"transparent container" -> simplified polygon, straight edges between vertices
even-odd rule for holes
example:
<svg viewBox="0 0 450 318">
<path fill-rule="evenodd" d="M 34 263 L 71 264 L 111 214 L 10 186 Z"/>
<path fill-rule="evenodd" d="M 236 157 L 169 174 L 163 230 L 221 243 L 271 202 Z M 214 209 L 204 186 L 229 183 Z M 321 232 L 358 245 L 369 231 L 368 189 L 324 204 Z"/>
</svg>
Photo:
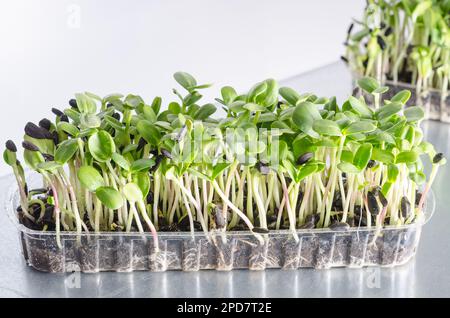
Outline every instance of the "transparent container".
<svg viewBox="0 0 450 318">
<path fill-rule="evenodd" d="M 297 230 L 299 241 L 294 240 L 292 233 L 287 230 L 272 231 L 268 234 L 264 234 L 264 244 L 260 243 L 250 231 L 232 232 L 212 232 L 207 236 L 202 232 L 197 232 L 193 235 L 189 232 L 161 232 L 158 236 L 160 251 L 156 252 L 151 234 L 114 232 L 86 233 L 61 232 L 62 249 L 57 246 L 55 232 L 43 232 L 30 229 L 19 223 L 16 211 L 19 201 L 18 187 L 13 187 L 7 195 L 5 207 L 11 219 L 17 227 L 24 257 L 28 265 L 40 271 L 57 273 L 78 271 L 85 272 L 115 271 L 119 272 L 180 270 L 187 271 L 196 271 L 204 269 L 213 269 L 225 271 L 237 269 L 263 270 L 267 268 L 295 269 L 302 268 L 324 268 L 339 267 L 360 268 L 366 266 L 395 266 L 404 264 L 414 256 L 418 246 L 422 227 L 431 216 L 435 207 L 434 194 L 430 191 L 425 205 L 423 222 L 395 227 L 384 227 L 376 238 L 376 229 L 363 227 L 350 229 L 345 231 L 332 231 L 328 229 Z M 29 189 L 41 187 L 41 182 L 38 174 L 33 174 L 28 179 Z"/>
</svg>

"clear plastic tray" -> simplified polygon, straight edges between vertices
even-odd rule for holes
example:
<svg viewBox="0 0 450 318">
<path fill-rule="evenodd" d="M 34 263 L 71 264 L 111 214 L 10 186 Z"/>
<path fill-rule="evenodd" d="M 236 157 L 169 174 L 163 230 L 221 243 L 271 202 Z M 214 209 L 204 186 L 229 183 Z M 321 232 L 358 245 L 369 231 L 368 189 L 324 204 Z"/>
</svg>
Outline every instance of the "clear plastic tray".
<svg viewBox="0 0 450 318">
<path fill-rule="evenodd" d="M 414 256 L 419 242 L 422 227 L 431 216 L 435 207 L 434 194 L 430 191 L 425 207 L 425 217 L 423 222 L 396 227 L 384 227 L 375 239 L 376 228 L 352 228 L 346 231 L 333 231 L 326 229 L 298 230 L 299 241 L 295 241 L 292 234 L 288 230 L 272 231 L 264 236 L 265 243 L 261 244 L 250 232 L 211 232 L 208 237 L 199 231 L 193 236 L 188 232 L 158 233 L 160 250 L 157 254 L 154 249 L 153 239 L 149 232 L 145 234 L 116 232 L 84 233 L 80 235 L 70 232 L 61 232 L 62 249 L 57 247 L 55 232 L 45 232 L 32 230 L 19 223 L 16 211 L 19 201 L 19 197 L 16 186 L 7 195 L 5 205 L 10 217 L 17 227 L 24 257 L 28 264 L 39 271 L 60 273 L 77 271 L 86 272 L 114 271 L 121 272 L 128 272 L 140 270 L 151 271 L 181 270 L 186 271 L 197 271 L 203 269 L 213 269 L 226 271 L 236 269 L 263 270 L 267 268 L 280 268 L 284 269 L 345 267 L 358 268 L 366 266 L 394 266 L 406 263 Z M 37 175 L 32 175 L 28 179 L 29 188 L 38 188 L 41 184 Z"/>
</svg>

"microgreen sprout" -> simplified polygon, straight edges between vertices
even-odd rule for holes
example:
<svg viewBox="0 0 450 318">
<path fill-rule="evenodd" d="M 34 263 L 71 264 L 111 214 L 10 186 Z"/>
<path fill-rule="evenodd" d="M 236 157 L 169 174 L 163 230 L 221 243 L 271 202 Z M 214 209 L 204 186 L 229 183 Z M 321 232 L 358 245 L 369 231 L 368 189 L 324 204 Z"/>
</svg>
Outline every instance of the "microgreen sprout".
<svg viewBox="0 0 450 318">
<path fill-rule="evenodd" d="M 334 98 L 320 98 L 312 94 L 301 94 L 288 87 L 279 88 L 275 80 L 270 79 L 257 83 L 245 94 L 238 95 L 230 85 L 221 89 L 221 98 L 216 98 L 228 115 L 224 119 L 213 118 L 217 106 L 210 103 L 202 104 L 200 91 L 210 85 L 200 85 L 189 73 L 177 72 L 174 77 L 186 93 L 173 90 L 179 101 L 171 103 L 163 110 L 161 98 L 157 97 L 149 104 L 137 95 L 112 94 L 102 98 L 90 93 L 76 94 L 64 111 L 52 109 L 57 120 L 42 119 L 38 125 L 27 123 L 23 143 L 25 164 L 43 177 L 43 188 L 28 189 L 22 164 L 17 159 L 17 147 L 11 140 L 6 143 L 3 160 L 12 167 L 19 188 L 20 204 L 18 211 L 21 222 L 31 228 L 46 231 L 55 230 L 59 246 L 61 232 L 150 232 L 153 237 L 155 250 L 159 252 L 158 232 L 170 231 L 202 232 L 208 237 L 214 230 L 224 236 L 225 232 L 248 230 L 263 244 L 269 231 L 286 230 L 298 241 L 298 229 L 329 228 L 335 231 L 345 231 L 354 226 L 380 229 L 384 226 L 395 226 L 417 222 L 422 218 L 425 199 L 441 165 L 445 163 L 444 155 L 435 151 L 433 146 L 424 140 L 419 124 L 425 114 L 419 106 L 405 108 L 410 92 L 400 92 L 389 100 L 381 98 L 387 89 L 373 79 L 362 78 L 358 85 L 374 97 L 376 109 L 369 108 L 364 97 L 350 96 L 340 107 Z M 422 155 L 428 156 L 433 166 L 428 181 L 424 173 Z"/>
<path fill-rule="evenodd" d="M 360 78 L 364 76 L 375 78 L 379 83 L 390 79 L 396 86 L 400 82 L 411 84 L 416 87 L 416 99 L 415 103 L 420 104 L 427 96 L 431 88 L 441 92 L 441 105 L 446 99 L 448 94 L 450 67 L 450 2 L 437 0 L 406 0 L 402 1 L 384 0 L 368 0 L 363 17 L 360 21 L 354 21 L 348 31 L 345 43 L 347 49 L 343 59 Z M 371 88 L 368 93 L 372 94 Z"/>
</svg>

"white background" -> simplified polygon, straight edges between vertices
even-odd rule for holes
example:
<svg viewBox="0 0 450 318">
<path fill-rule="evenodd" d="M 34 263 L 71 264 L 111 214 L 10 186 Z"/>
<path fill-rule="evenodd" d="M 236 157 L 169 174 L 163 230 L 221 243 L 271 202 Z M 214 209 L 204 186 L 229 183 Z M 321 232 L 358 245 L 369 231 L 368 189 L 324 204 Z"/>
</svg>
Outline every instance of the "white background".
<svg viewBox="0 0 450 318">
<path fill-rule="evenodd" d="M 53 118 L 50 107 L 65 108 L 68 100 L 75 92 L 90 91 L 102 96 L 112 92 L 140 94 L 146 100 L 158 95 L 163 97 L 165 104 L 174 99 L 170 89 L 175 86 L 172 75 L 175 71 L 182 70 L 192 73 L 200 83 L 215 83 L 214 87 L 205 92 L 206 101 L 216 95 L 222 85 L 230 84 L 240 91 L 245 91 L 255 82 L 270 77 L 281 79 L 333 62 L 342 54 L 345 33 L 352 17 L 360 18 L 365 0 L 221 0 L 71 0 L 0 0 L 0 146 L 2 150 L 5 141 L 10 138 L 20 144 L 26 121 L 37 121 L 44 117 Z M 10 168 L 1 162 L 0 175 L 8 173 Z"/>
</svg>

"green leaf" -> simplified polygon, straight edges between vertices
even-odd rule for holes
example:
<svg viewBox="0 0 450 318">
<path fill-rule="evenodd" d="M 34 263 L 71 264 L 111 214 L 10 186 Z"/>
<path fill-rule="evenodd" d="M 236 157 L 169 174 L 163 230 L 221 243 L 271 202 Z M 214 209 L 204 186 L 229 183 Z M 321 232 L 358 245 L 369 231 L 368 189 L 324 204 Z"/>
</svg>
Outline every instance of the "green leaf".
<svg viewBox="0 0 450 318">
<path fill-rule="evenodd" d="M 263 81 L 254 85 L 250 90 L 247 95 L 247 102 L 251 102 L 256 103 L 258 98 L 260 99 L 264 99 L 266 90 L 267 88 L 267 83 Z M 262 98 L 260 96 L 261 94 L 262 96 Z"/>
<path fill-rule="evenodd" d="M 99 117 L 95 114 L 87 113 L 85 114 L 81 114 L 80 119 L 80 124 L 81 128 L 85 129 L 88 128 L 96 128 L 100 127 L 101 123 L 101 121 Z"/>
<path fill-rule="evenodd" d="M 202 98 L 202 95 L 195 91 L 186 96 L 183 100 L 183 102 L 186 106 L 190 106 L 194 104 Z"/>
<path fill-rule="evenodd" d="M 161 137 L 159 130 L 153 124 L 146 120 L 140 120 L 137 124 L 136 128 L 140 135 L 150 144 L 155 146 L 158 145 L 159 141 Z"/>
<path fill-rule="evenodd" d="M 226 162 L 222 162 L 224 163 L 218 163 L 214 166 L 212 171 L 211 180 L 213 180 L 217 178 L 224 170 L 228 168 L 231 164 Z"/>
<path fill-rule="evenodd" d="M 388 91 L 389 89 L 389 87 L 385 86 L 381 86 L 377 88 L 371 93 L 374 94 L 382 94 Z"/>
<path fill-rule="evenodd" d="M 142 193 L 144 198 L 146 198 L 150 190 L 150 178 L 149 173 L 145 172 L 140 172 L 133 175 L 133 182 L 137 184 L 140 189 Z"/>
<path fill-rule="evenodd" d="M 408 164 L 416 162 L 418 159 L 418 153 L 414 151 L 401 151 L 396 157 L 396 163 L 406 163 Z"/>
<path fill-rule="evenodd" d="M 395 159 L 394 155 L 390 152 L 386 150 L 384 150 L 376 147 L 372 149 L 372 158 L 373 160 L 381 162 L 385 164 L 389 164 L 394 163 Z"/>
<path fill-rule="evenodd" d="M 369 77 L 365 77 L 360 79 L 357 81 L 359 87 L 371 94 L 372 93 L 378 88 L 379 88 L 379 83 L 373 78 Z"/>
<path fill-rule="evenodd" d="M 245 111 L 244 105 L 246 105 L 247 104 L 243 101 L 235 101 L 230 104 L 229 108 L 232 112 L 239 113 Z"/>
<path fill-rule="evenodd" d="M 141 190 L 137 184 L 133 183 L 127 183 L 123 188 L 123 193 L 127 200 L 133 203 L 136 202 L 143 200 L 143 194 Z"/>
<path fill-rule="evenodd" d="M 354 156 L 352 151 L 348 150 L 343 150 L 340 158 L 342 162 L 346 162 L 353 163 L 353 158 Z"/>
<path fill-rule="evenodd" d="M 77 137 L 79 133 L 79 129 L 74 125 L 70 123 L 66 122 L 59 122 L 57 125 L 57 129 L 60 130 L 61 130 L 70 135 L 74 137 Z"/>
<path fill-rule="evenodd" d="M 31 168 L 35 170 L 37 169 L 38 165 L 44 162 L 45 162 L 45 160 L 41 153 L 37 151 L 32 151 L 25 149 L 23 153 L 23 156 L 26 164 Z"/>
<path fill-rule="evenodd" d="M 58 163 L 53 161 L 48 161 L 50 162 L 44 162 L 40 163 L 37 165 L 37 169 L 38 171 L 40 170 L 47 171 L 52 173 L 61 168 L 62 166 L 62 165 Z"/>
<path fill-rule="evenodd" d="M 100 173 L 96 169 L 91 166 L 81 166 L 78 170 L 77 175 L 79 180 L 81 184 L 91 192 L 95 192 L 98 187 L 104 186 L 104 180 Z"/>
<path fill-rule="evenodd" d="M 102 186 L 98 188 L 97 188 L 95 193 L 98 199 L 108 208 L 114 210 L 118 209 L 122 207 L 124 202 L 122 196 L 119 191 L 111 187 Z"/>
<path fill-rule="evenodd" d="M 258 123 L 263 123 L 276 121 L 277 117 L 274 113 L 270 112 L 266 112 L 261 114 L 258 119 Z"/>
<path fill-rule="evenodd" d="M 224 102 L 226 105 L 230 105 L 236 99 L 237 95 L 237 94 L 234 88 L 229 86 L 224 86 L 226 87 L 222 87 L 221 92 L 222 98 Z"/>
<path fill-rule="evenodd" d="M 415 122 L 419 121 L 423 119 L 425 114 L 423 108 L 419 106 L 411 106 L 413 107 L 408 107 L 404 110 L 404 114 L 407 120 L 407 122 Z"/>
<path fill-rule="evenodd" d="M 297 102 L 300 98 L 300 96 L 294 89 L 287 87 L 282 87 L 279 89 L 279 93 L 283 98 L 285 100 L 291 105 L 296 106 Z"/>
<path fill-rule="evenodd" d="M 55 161 L 63 165 L 64 164 L 70 160 L 74 156 L 78 149 L 78 144 L 76 139 L 68 139 L 70 140 L 66 140 L 59 144 L 58 148 L 56 150 L 54 158 L 55 158 Z"/>
<path fill-rule="evenodd" d="M 130 169 L 132 173 L 139 172 L 146 170 L 148 170 L 152 167 L 154 166 L 155 162 L 153 159 L 147 158 L 143 158 L 145 159 L 139 159 L 133 162 Z"/>
<path fill-rule="evenodd" d="M 152 107 L 148 106 L 149 105 L 144 105 L 142 109 L 144 118 L 150 122 L 153 123 L 157 121 L 157 117 Z"/>
<path fill-rule="evenodd" d="M 200 120 L 204 120 L 208 118 L 215 113 L 217 108 L 213 104 L 209 103 L 202 106 L 196 111 L 194 115 L 194 119 Z"/>
<path fill-rule="evenodd" d="M 283 166 L 287 172 L 290 178 L 295 181 L 297 180 L 297 170 L 290 160 L 284 159 L 282 162 Z"/>
<path fill-rule="evenodd" d="M 318 109 L 317 110 L 317 106 L 309 102 L 303 102 L 296 106 L 292 114 L 292 119 L 295 125 L 303 132 L 315 138 L 319 137 L 317 133 L 313 129 L 314 120 L 318 120 L 322 118 Z"/>
<path fill-rule="evenodd" d="M 122 123 L 113 117 L 111 116 L 106 115 L 105 117 L 104 115 L 104 120 L 112 127 L 115 129 L 120 130 L 124 130 L 124 125 L 122 125 Z"/>
<path fill-rule="evenodd" d="M 340 129 L 337 123 L 330 120 L 320 119 L 314 121 L 313 126 L 314 131 L 322 135 L 331 136 L 341 136 L 342 134 Z"/>
<path fill-rule="evenodd" d="M 417 171 L 416 173 L 411 173 L 409 174 L 409 178 L 413 181 L 418 185 L 421 185 L 425 183 L 426 182 L 426 178 L 425 174 L 421 171 Z"/>
<path fill-rule="evenodd" d="M 412 93 L 408 90 L 403 90 L 399 92 L 396 95 L 391 98 L 391 102 L 395 102 L 400 103 L 403 105 L 405 105 L 410 98 L 411 94 Z"/>
<path fill-rule="evenodd" d="M 168 110 L 173 114 L 177 114 L 181 112 L 181 105 L 180 107 L 179 103 L 175 102 L 171 102 L 168 106 Z"/>
<path fill-rule="evenodd" d="M 176 72 L 174 75 L 174 79 L 184 88 L 189 91 L 191 91 L 191 88 L 197 86 L 197 82 L 193 76 L 185 72 Z"/>
<path fill-rule="evenodd" d="M 89 138 L 88 143 L 89 150 L 91 154 L 97 161 L 101 162 L 105 162 L 111 159 L 112 154 L 114 153 L 116 149 L 115 144 L 113 139 L 109 133 L 105 131 L 98 131 Z"/>
<path fill-rule="evenodd" d="M 356 166 L 350 163 L 346 162 L 340 162 L 337 167 L 338 167 L 339 170 L 345 173 L 352 174 L 357 174 L 361 172 Z"/>
<path fill-rule="evenodd" d="M 313 163 L 309 164 L 308 164 L 301 167 L 296 177 L 296 182 L 298 183 L 308 176 L 316 172 L 318 168 L 318 165 Z"/>
<path fill-rule="evenodd" d="M 123 169 L 127 171 L 131 170 L 130 169 L 130 165 L 127 159 L 121 155 L 115 152 L 115 153 L 112 154 L 112 159 L 116 164 L 117 165 Z"/>
<path fill-rule="evenodd" d="M 389 182 L 393 183 L 396 181 L 399 174 L 399 170 L 397 166 L 396 165 L 391 163 L 391 164 L 388 165 L 387 170 L 387 177 Z"/>
<path fill-rule="evenodd" d="M 242 107 L 245 109 L 253 112 L 260 111 L 264 111 L 267 109 L 263 106 L 259 105 L 255 103 L 247 103 Z"/>
<path fill-rule="evenodd" d="M 343 133 L 346 135 L 350 135 L 358 133 L 368 133 L 373 131 L 376 130 L 376 126 L 371 123 L 372 122 L 364 121 L 359 121 L 351 123 L 347 128 L 344 129 Z"/>
<path fill-rule="evenodd" d="M 396 114 L 401 111 L 403 107 L 402 104 L 401 104 L 397 102 L 393 102 L 391 103 L 383 106 L 377 111 L 376 115 L 378 120 L 380 120 L 380 121 L 388 119 L 395 114 Z"/>
<path fill-rule="evenodd" d="M 355 111 L 363 117 L 366 118 L 371 118 L 372 116 L 372 112 L 366 104 L 360 100 L 352 96 L 350 96 L 348 101 L 353 110 Z"/>
<path fill-rule="evenodd" d="M 6 163 L 11 166 L 16 166 L 17 162 L 17 158 L 16 153 L 11 151 L 7 149 L 5 149 L 3 153 L 3 158 L 5 162 Z"/>
<path fill-rule="evenodd" d="M 157 115 L 159 112 L 161 107 L 162 101 L 161 97 L 155 97 L 152 102 L 151 107 L 152 108 L 155 115 Z"/>
<path fill-rule="evenodd" d="M 394 183 L 389 182 L 385 182 L 382 187 L 382 190 L 381 190 L 384 196 L 388 196 L 387 195 L 391 188 L 393 184 Z"/>
<path fill-rule="evenodd" d="M 365 144 L 360 145 L 354 156 L 353 160 L 353 164 L 360 170 L 363 170 L 367 165 L 372 155 L 372 148 L 373 150 L 372 144 L 368 143 L 363 143 Z"/>
<path fill-rule="evenodd" d="M 268 79 L 264 81 L 267 85 L 267 87 L 265 97 L 263 101 L 262 102 L 263 105 L 267 106 L 271 106 L 277 103 L 278 101 L 278 90 L 279 92 L 278 86 L 278 82 L 273 79 Z"/>
<path fill-rule="evenodd" d="M 89 113 L 90 114 L 95 114 L 97 109 L 96 102 L 89 97 L 84 94 L 79 93 L 75 94 L 75 95 L 78 108 L 79 109 L 81 113 L 85 114 Z"/>
<path fill-rule="evenodd" d="M 124 105 L 128 107 L 129 108 L 137 108 L 142 105 L 144 105 L 144 101 L 143 100 L 140 96 L 131 94 L 130 94 L 128 95 L 127 95 L 124 101 Z"/>
</svg>

